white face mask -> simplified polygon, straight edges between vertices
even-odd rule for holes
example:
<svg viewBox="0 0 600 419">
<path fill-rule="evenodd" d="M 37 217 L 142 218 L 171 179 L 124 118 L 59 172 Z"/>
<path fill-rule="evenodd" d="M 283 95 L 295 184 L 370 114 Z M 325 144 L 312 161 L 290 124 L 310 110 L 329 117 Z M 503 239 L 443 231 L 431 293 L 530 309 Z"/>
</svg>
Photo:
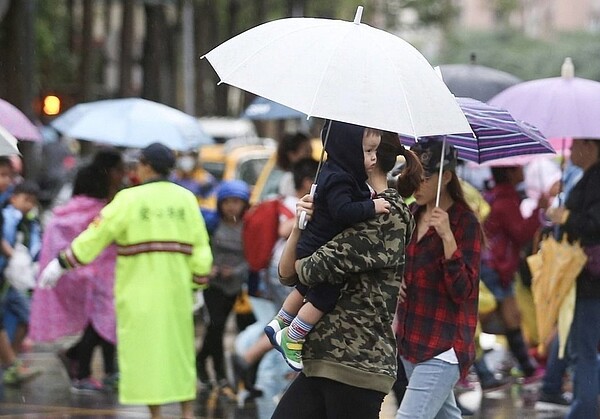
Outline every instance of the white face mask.
<svg viewBox="0 0 600 419">
<path fill-rule="evenodd" d="M 193 171 L 196 165 L 196 162 L 193 156 L 183 156 L 177 159 L 177 168 L 183 171 L 184 172 L 189 172 Z"/>
</svg>

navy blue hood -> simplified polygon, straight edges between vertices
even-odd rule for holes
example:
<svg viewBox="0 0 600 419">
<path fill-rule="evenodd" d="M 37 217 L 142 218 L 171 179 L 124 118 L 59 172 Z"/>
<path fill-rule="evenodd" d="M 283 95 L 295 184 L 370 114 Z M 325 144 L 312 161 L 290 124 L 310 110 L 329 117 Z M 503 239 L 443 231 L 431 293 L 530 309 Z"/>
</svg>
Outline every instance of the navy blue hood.
<svg viewBox="0 0 600 419">
<path fill-rule="evenodd" d="M 340 167 L 358 181 L 359 185 L 367 181 L 367 175 L 364 165 L 364 156 L 362 143 L 365 127 L 337 121 L 331 121 L 331 128 L 328 121 L 326 121 L 321 134 L 322 141 L 324 142 L 327 135 L 327 130 L 330 130 L 325 147 L 327 154 L 327 160 Z"/>
</svg>

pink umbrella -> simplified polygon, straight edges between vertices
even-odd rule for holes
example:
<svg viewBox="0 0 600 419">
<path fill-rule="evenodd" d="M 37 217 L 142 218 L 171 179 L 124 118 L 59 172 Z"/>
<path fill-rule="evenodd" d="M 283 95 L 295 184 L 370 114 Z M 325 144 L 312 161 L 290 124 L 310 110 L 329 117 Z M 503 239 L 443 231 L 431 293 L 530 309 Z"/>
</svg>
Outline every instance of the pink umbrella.
<svg viewBox="0 0 600 419">
<path fill-rule="evenodd" d="M 600 138 L 600 82 L 574 77 L 574 67 L 570 58 L 566 58 L 563 64 L 561 77 L 547 78 L 520 83 L 501 92 L 490 100 L 490 104 L 507 110 L 516 118 L 527 122 L 537 127 L 546 138 Z M 556 148 L 557 151 L 561 150 L 561 146 Z"/>
<path fill-rule="evenodd" d="M 4 127 L 9 132 L 19 140 L 42 141 L 42 136 L 38 128 L 29 120 L 25 114 L 12 104 L 0 98 L 0 125 Z"/>
</svg>

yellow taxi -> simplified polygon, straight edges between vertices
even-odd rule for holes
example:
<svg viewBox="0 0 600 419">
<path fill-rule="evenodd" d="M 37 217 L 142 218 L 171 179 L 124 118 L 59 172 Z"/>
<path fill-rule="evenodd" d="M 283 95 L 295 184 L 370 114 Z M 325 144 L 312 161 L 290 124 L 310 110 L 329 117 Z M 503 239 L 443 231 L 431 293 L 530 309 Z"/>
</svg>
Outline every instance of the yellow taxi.
<svg viewBox="0 0 600 419">
<path fill-rule="evenodd" d="M 201 147 L 198 154 L 199 167 L 196 172 L 196 176 L 200 181 L 207 171 L 219 181 L 238 179 L 245 181 L 252 189 L 256 184 L 260 174 L 267 163 L 276 150 L 275 141 L 270 139 L 257 139 L 251 140 L 245 139 L 242 141 L 231 140 L 224 144 L 214 144 Z M 207 208 L 216 208 L 216 198 L 213 194 L 207 198 L 200 201 L 200 206 Z"/>
<path fill-rule="evenodd" d="M 251 198 L 251 203 L 253 204 L 277 196 L 279 192 L 279 185 L 284 172 L 276 166 L 277 156 L 275 150 L 270 156 L 263 168 L 252 191 Z M 315 160 L 319 161 L 321 157 L 322 148 L 322 142 L 320 138 L 311 138 L 312 152 L 312 156 Z"/>
</svg>

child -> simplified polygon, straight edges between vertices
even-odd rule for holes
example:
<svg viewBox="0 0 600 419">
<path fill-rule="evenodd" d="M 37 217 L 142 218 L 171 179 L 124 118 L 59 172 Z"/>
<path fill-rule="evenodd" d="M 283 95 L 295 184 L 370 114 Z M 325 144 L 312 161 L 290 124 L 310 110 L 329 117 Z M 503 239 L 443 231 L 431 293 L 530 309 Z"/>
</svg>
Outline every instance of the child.
<svg viewBox="0 0 600 419">
<path fill-rule="evenodd" d="M 3 379 L 4 383 L 8 385 L 17 385 L 38 374 L 41 371 L 32 369 L 26 368 L 17 357 L 10 344 L 4 325 L 4 320 L 3 316 L 4 310 L 4 301 L 0 297 L 0 362 L 4 368 Z M 14 172 L 12 162 L 9 157 L 4 156 L 0 156 L 0 207 L 3 207 L 8 200 L 11 192 Z M 10 251 L 10 246 L 3 241 L 0 255 L 0 259 L 4 258 Z M 3 226 L 2 213 L 0 210 L 0 232 Z M 0 277 L 0 288 L 4 288 L 4 279 Z"/>
<path fill-rule="evenodd" d="M 381 139 L 380 131 L 337 121 L 326 122 L 322 134 L 324 140 L 330 130 L 325 147 L 328 157 L 319 176 L 315 199 L 315 212 L 312 220 L 302 234 L 297 247 L 297 257 L 300 259 L 308 256 L 347 227 L 382 213 L 388 213 L 390 204 L 383 198 L 371 199 L 372 192 L 366 182 L 369 171 L 374 168 L 376 161 L 376 151 Z M 304 338 L 325 313 L 329 312 L 335 305 L 339 295 L 340 286 L 324 285 L 311 288 L 298 284 L 295 290 L 289 294 L 278 314 L 265 328 L 265 332 L 276 349 L 280 351 L 292 369 L 299 371 L 303 368 L 301 355 Z"/>
<path fill-rule="evenodd" d="M 5 250 L 8 254 L 0 256 L 0 267 L 3 271 L 12 255 L 19 235 L 23 237 L 22 242 L 28 250 L 33 260 L 37 259 L 41 246 L 41 226 L 36 217 L 32 214 L 32 210 L 37 206 L 39 191 L 38 185 L 28 180 L 16 185 L 7 205 L 2 211 L 3 225 L 3 238 Z M 12 342 L 13 351 L 19 353 L 22 343 L 26 336 L 29 324 L 29 297 L 23 292 L 16 289 L 5 280 L 2 293 L 5 325 Z"/>
<path fill-rule="evenodd" d="M 212 271 L 209 277 L 209 287 L 203 291 L 203 295 L 210 319 L 201 349 L 196 356 L 196 366 L 199 380 L 204 385 L 208 385 L 208 375 L 206 369 L 206 359 L 211 357 L 218 385 L 227 393 L 232 394 L 231 387 L 228 382 L 225 368 L 224 357 L 223 339 L 226 321 L 233 308 L 236 298 L 241 291 L 248 278 L 248 266 L 245 260 L 242 245 L 242 223 L 243 216 L 249 205 L 250 191 L 248 185 L 241 180 L 223 181 L 217 192 L 217 210 L 219 222 L 211 236 L 211 247 L 214 259 Z"/>
</svg>

